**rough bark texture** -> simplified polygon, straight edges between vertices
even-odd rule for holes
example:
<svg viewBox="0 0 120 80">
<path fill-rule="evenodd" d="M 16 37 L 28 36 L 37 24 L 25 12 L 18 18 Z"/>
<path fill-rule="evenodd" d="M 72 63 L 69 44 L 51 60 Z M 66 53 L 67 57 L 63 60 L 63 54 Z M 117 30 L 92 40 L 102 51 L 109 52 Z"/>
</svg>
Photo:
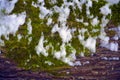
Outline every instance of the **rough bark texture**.
<svg viewBox="0 0 120 80">
<path fill-rule="evenodd" d="M 52 79 L 57 80 L 120 80 L 120 50 L 117 52 L 112 52 L 106 49 L 102 48 L 98 48 L 97 53 L 90 57 L 77 57 L 79 58 L 76 60 L 80 60 L 82 64 L 82 66 L 76 66 L 68 69 L 58 70 L 53 72 L 55 73 L 43 72 L 44 71 L 40 72 L 34 72 L 30 70 L 25 70 L 17 67 L 15 63 L 12 61 L 6 58 L 1 54 L 0 57 L 0 80 L 54 80 Z M 110 59 L 113 57 L 119 57 L 119 60 L 114 60 Z M 102 59 L 102 57 L 107 57 L 109 60 Z M 88 62 L 89 60 L 89 64 Z"/>
</svg>

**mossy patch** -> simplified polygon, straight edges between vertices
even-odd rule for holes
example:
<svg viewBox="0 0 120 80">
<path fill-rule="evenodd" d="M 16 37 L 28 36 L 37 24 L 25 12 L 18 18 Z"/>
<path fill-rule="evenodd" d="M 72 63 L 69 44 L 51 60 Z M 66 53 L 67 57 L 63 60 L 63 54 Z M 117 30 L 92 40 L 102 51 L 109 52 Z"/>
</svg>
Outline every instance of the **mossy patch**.
<svg viewBox="0 0 120 80">
<path fill-rule="evenodd" d="M 17 14 L 25 11 L 26 13 L 26 23 L 25 21 L 24 25 L 20 26 L 18 31 L 16 32 L 15 36 L 11 35 L 9 35 L 10 39 L 9 40 L 5 40 L 5 38 L 3 36 L 2 38 L 5 42 L 5 48 L 7 52 L 6 56 L 18 63 L 18 66 L 22 67 L 26 69 L 39 70 L 47 70 L 49 71 L 55 69 L 53 70 L 64 68 L 68 68 L 69 66 L 65 63 L 62 61 L 55 58 L 53 54 L 56 51 L 60 51 L 60 48 L 63 42 L 62 41 L 61 37 L 60 37 L 58 32 L 53 33 L 51 32 L 53 25 L 55 25 L 57 22 L 59 26 L 60 25 L 58 21 L 59 13 L 55 12 L 50 16 L 52 18 L 53 22 L 52 24 L 48 26 L 46 23 L 47 23 L 47 17 L 43 18 L 45 19 L 40 19 L 39 15 L 40 11 L 38 6 L 37 8 L 31 5 L 33 1 L 37 4 L 37 0 L 18 0 L 12 13 L 10 14 L 14 13 Z M 100 31 L 101 27 L 100 24 L 93 26 L 91 23 L 91 18 L 88 18 L 86 12 L 86 4 L 83 4 L 82 6 L 82 10 L 81 12 L 77 6 L 76 7 L 74 10 L 71 5 L 69 8 L 70 10 L 70 15 L 68 16 L 66 25 L 68 25 L 68 28 L 73 29 L 71 28 L 75 28 L 77 30 L 71 35 L 73 36 L 71 40 L 67 43 L 65 44 L 65 48 L 67 53 L 66 57 L 67 56 L 74 50 L 76 50 L 76 55 L 78 55 L 82 52 L 85 53 L 85 56 L 89 56 L 91 52 L 90 51 L 88 48 L 84 47 L 78 38 L 79 32 L 79 30 L 83 28 L 88 30 L 84 33 L 84 40 L 86 40 L 90 37 L 96 37 L 100 35 Z M 102 15 L 99 8 L 106 4 L 107 3 L 103 0 L 99 0 L 98 2 L 94 1 L 93 2 L 93 7 L 90 8 L 90 13 L 94 15 L 94 17 L 98 17 L 98 20 L 101 22 Z M 41 53 L 38 55 L 35 50 L 36 45 L 38 45 L 40 38 L 43 34 L 45 39 L 44 44 L 44 46 L 47 50 L 46 46 L 51 45 L 47 51 L 49 54 L 49 56 L 45 56 Z M 113 19 L 117 24 L 120 23 L 119 18 L 119 4 L 117 5 L 112 5 L 115 7 L 112 7 L 112 14 L 113 14 L 112 18 L 108 15 L 108 19 L 109 18 Z M 58 0 L 55 4 L 51 4 L 50 1 L 52 0 L 45 0 L 45 6 L 48 10 L 49 9 L 56 5 L 57 6 L 59 7 L 62 6 L 63 2 L 63 0 Z M 32 34 L 28 34 L 27 25 L 27 24 L 29 20 L 31 20 L 32 30 Z M 87 22 L 90 25 L 86 26 L 82 23 L 76 21 L 76 18 L 82 19 L 81 18 L 85 19 L 83 21 L 83 22 Z M 19 33 L 22 37 L 19 41 L 17 35 L 19 35 Z M 45 63 L 45 61 L 51 62 L 52 65 Z M 30 38 L 32 38 L 31 42 L 28 45 L 29 39 Z M 99 31 L 94 32 L 91 30 L 95 29 Z M 66 1 L 72 2 L 72 0 L 68 0 Z M 111 32 L 110 35 L 115 33 Z M 67 45 L 70 44 L 72 45 Z"/>
</svg>

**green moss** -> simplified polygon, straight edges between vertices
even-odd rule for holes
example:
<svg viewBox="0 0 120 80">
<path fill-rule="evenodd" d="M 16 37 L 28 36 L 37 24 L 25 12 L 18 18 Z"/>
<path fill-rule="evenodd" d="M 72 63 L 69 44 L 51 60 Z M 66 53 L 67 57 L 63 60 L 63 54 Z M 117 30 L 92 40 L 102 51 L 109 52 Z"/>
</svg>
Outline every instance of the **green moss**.
<svg viewBox="0 0 120 80">
<path fill-rule="evenodd" d="M 25 9 L 25 4 L 23 4 L 24 2 L 24 0 L 18 0 L 17 4 L 15 4 L 15 7 L 12 13 L 20 13 L 24 11 Z"/>
<path fill-rule="evenodd" d="M 100 21 L 103 15 L 100 13 L 100 8 L 106 4 L 106 1 L 104 0 L 100 0 L 98 2 L 94 1 L 93 2 L 93 7 L 90 8 L 91 16 L 93 14 L 95 17 L 98 16 L 98 18 Z"/>
<path fill-rule="evenodd" d="M 83 45 L 79 43 L 81 42 L 77 39 L 75 38 L 73 38 L 71 44 L 72 42 L 72 46 L 76 49 L 77 52 L 75 53 L 79 54 L 82 50 L 83 52 Z"/>
<path fill-rule="evenodd" d="M 111 6 L 112 10 L 112 15 L 111 20 L 117 25 L 115 26 L 120 25 L 120 1 L 117 5 L 113 4 L 115 5 Z"/>
<path fill-rule="evenodd" d="M 57 24 L 57 20 L 59 16 L 59 13 L 53 13 L 52 18 L 55 24 L 56 22 Z"/>
<path fill-rule="evenodd" d="M 2 36 L 2 39 L 6 41 L 5 42 L 7 54 L 5 54 L 8 58 L 12 59 L 17 63 L 19 64 L 17 65 L 26 69 L 39 70 L 46 70 L 50 71 L 54 69 L 56 70 L 59 69 L 64 68 L 68 68 L 69 66 L 65 63 L 53 57 L 53 52 L 56 51 L 60 51 L 60 47 L 62 44 L 63 43 L 61 38 L 60 37 L 58 32 L 57 32 L 53 34 L 51 31 L 54 24 L 58 23 L 58 25 L 60 25 L 58 21 L 59 13 L 56 12 L 51 15 L 50 17 L 52 18 L 53 22 L 50 26 L 46 25 L 47 21 L 47 17 L 43 19 L 40 19 L 39 16 L 40 11 L 39 8 L 36 8 L 31 5 L 33 1 L 34 1 L 36 4 L 37 0 L 22 0 L 18 0 L 12 13 L 10 14 L 14 13 L 17 14 L 22 12 L 25 11 L 27 15 L 26 19 L 26 23 L 20 27 L 15 36 L 11 35 L 10 36 L 10 40 L 5 40 L 4 36 Z M 100 24 L 96 25 L 97 26 L 92 26 L 90 22 L 91 22 L 91 19 L 87 17 L 86 12 L 86 6 L 87 5 L 83 4 L 83 7 L 81 12 L 77 6 L 76 5 L 76 9 L 73 9 L 71 5 L 69 8 L 70 8 L 70 14 L 67 20 L 67 25 L 68 25 L 70 29 L 74 28 L 78 29 L 72 35 L 73 37 L 71 41 L 65 45 L 66 50 L 67 54 L 66 56 L 69 56 L 75 48 L 76 51 L 77 56 L 78 55 L 82 52 L 86 53 L 85 54 L 85 56 L 89 56 L 91 52 L 90 51 L 89 49 L 85 48 L 79 40 L 78 38 L 79 32 L 78 30 L 83 28 L 89 30 L 84 33 L 85 37 L 85 40 L 87 40 L 89 36 L 94 37 L 98 36 L 100 33 L 100 28 L 101 30 Z M 50 56 L 46 57 L 40 53 L 39 55 L 36 53 L 35 48 L 37 46 L 42 35 L 44 35 L 44 39 L 48 42 L 44 42 L 44 47 L 48 46 L 46 45 L 52 45 L 52 47 L 50 46 L 50 48 L 46 51 L 50 54 L 48 55 Z M 93 6 L 94 7 L 90 8 L 91 16 L 93 13 L 95 18 L 96 17 L 98 16 L 98 18 L 100 21 L 103 15 L 100 13 L 100 9 L 99 8 L 104 5 L 105 5 L 106 1 L 102 0 L 97 1 L 99 2 L 93 1 Z M 63 2 L 63 0 L 56 0 L 58 1 L 54 4 L 52 4 L 51 5 L 50 0 L 45 0 L 45 6 L 48 10 L 49 9 L 56 5 L 57 6 L 59 7 L 62 6 Z M 117 14 L 119 18 L 118 9 L 119 11 L 119 5 L 113 5 L 117 8 L 112 8 L 114 14 L 113 14 L 112 18 L 115 22 L 115 18 L 117 18 L 117 22 L 119 22 L 118 18 L 116 16 Z M 27 26 L 27 22 L 30 20 L 31 20 L 32 30 L 32 34 L 28 34 Z M 76 17 L 77 18 L 79 19 L 84 18 L 84 22 L 88 22 L 89 24 L 89 26 L 84 26 L 84 24 L 76 21 Z M 18 34 L 22 35 L 22 37 L 20 41 L 19 42 L 17 36 Z M 54 63 L 51 65 L 46 64 L 45 61 L 49 61 Z M 28 44 L 29 40 L 27 39 L 31 38 L 32 36 L 32 40 L 30 44 Z M 94 29 L 98 30 L 97 32 L 93 32 L 92 30 Z M 110 18 L 110 14 L 106 17 Z M 71 2 L 73 0 L 66 0 Z M 24 5 L 24 1 L 27 3 L 25 4 Z M 68 44 L 71 43 L 71 45 Z M 54 75 L 54 72 L 53 73 Z"/>
</svg>

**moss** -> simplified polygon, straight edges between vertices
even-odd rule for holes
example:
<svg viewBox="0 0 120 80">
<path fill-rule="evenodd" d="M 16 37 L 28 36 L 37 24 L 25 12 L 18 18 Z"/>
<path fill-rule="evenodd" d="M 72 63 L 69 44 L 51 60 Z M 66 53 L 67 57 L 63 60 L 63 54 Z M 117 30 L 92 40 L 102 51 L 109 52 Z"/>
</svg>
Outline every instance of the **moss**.
<svg viewBox="0 0 120 80">
<path fill-rule="evenodd" d="M 13 11 L 11 12 L 14 13 L 20 13 L 24 11 L 25 9 L 25 4 L 23 4 L 24 2 L 24 0 L 18 0 L 17 4 L 15 4 L 15 7 Z"/>
<path fill-rule="evenodd" d="M 51 4 L 51 0 L 45 0 L 45 7 L 48 9 L 53 8 L 51 7 L 58 6 L 58 7 L 62 6 L 63 0 L 57 0 L 57 2 L 53 4 L 52 2 Z"/>
<path fill-rule="evenodd" d="M 82 50 L 83 52 L 83 45 L 79 43 L 81 42 L 77 39 L 75 38 L 73 38 L 71 44 L 72 42 L 72 46 L 76 49 L 77 52 L 75 53 L 79 54 Z"/>
<path fill-rule="evenodd" d="M 56 51 L 60 51 L 60 47 L 62 44 L 62 40 L 60 37 L 58 32 L 54 33 L 54 34 L 51 32 L 52 28 L 53 25 L 57 23 L 58 23 L 59 26 L 58 18 L 60 14 L 56 12 L 52 14 L 54 15 L 48 16 L 52 18 L 53 22 L 50 26 L 46 25 L 47 21 L 47 17 L 43 18 L 45 19 L 40 19 L 39 16 L 40 11 L 39 8 L 36 8 L 31 5 L 33 1 L 34 1 L 36 4 L 37 0 L 22 0 L 18 0 L 12 13 L 10 14 L 14 13 L 17 14 L 22 12 L 25 11 L 27 15 L 26 19 L 26 23 L 20 27 L 15 36 L 11 35 L 10 36 L 10 40 L 5 40 L 5 39 L 2 35 L 2 39 L 6 41 L 5 42 L 7 54 L 4 54 L 11 59 L 12 59 L 17 63 L 19 64 L 17 65 L 26 69 L 39 70 L 45 70 L 50 71 L 54 69 L 55 70 L 59 69 L 68 68 L 69 66 L 65 63 L 60 60 L 57 60 L 57 59 L 53 57 L 53 52 Z M 78 37 L 79 33 L 78 30 L 84 28 L 88 30 L 88 31 L 84 33 L 85 37 L 85 40 L 87 40 L 89 36 L 94 37 L 98 36 L 100 33 L 100 28 L 101 30 L 100 24 L 96 25 L 97 26 L 92 26 L 90 22 L 91 22 L 91 19 L 87 17 L 86 12 L 86 6 L 87 5 L 83 4 L 83 7 L 81 12 L 77 6 L 76 5 L 76 9 L 73 9 L 71 5 L 69 8 L 70 8 L 70 14 L 67 20 L 67 25 L 68 25 L 70 29 L 74 28 L 78 29 L 72 34 L 73 37 L 71 41 L 67 44 L 65 46 L 67 53 L 67 57 L 74 49 L 76 50 L 76 54 L 78 55 L 82 52 L 86 53 L 85 54 L 85 56 L 89 56 L 91 52 L 90 51 L 89 49 L 85 48 L 79 40 Z M 52 45 L 52 47 L 50 46 L 50 48 L 46 51 L 50 54 L 48 55 L 50 56 L 46 57 L 40 53 L 40 55 L 37 54 L 35 50 L 36 45 L 38 45 L 39 41 L 39 40 L 42 35 L 44 35 L 44 37 L 47 42 L 44 42 L 44 47 L 48 46 L 46 45 Z M 100 21 L 103 15 L 100 12 L 99 8 L 107 3 L 103 0 L 99 0 L 98 2 L 94 1 L 93 2 L 93 6 L 94 7 L 90 8 L 91 16 L 93 13 L 95 18 L 96 17 L 98 16 L 98 18 Z M 48 10 L 49 9 L 56 5 L 57 6 L 59 7 L 62 6 L 63 2 L 63 0 L 56 0 L 58 1 L 54 4 L 52 4 L 51 5 L 50 0 L 45 0 L 45 6 Z M 119 16 L 118 12 L 119 8 L 119 5 L 113 5 L 117 8 L 112 8 L 114 14 L 113 14 L 112 18 L 115 22 L 115 18 L 117 18 L 117 22 L 119 22 L 118 18 L 115 16 L 117 15 Z M 29 19 L 31 20 L 32 30 L 32 34 L 28 34 L 27 25 L 27 21 L 28 23 Z M 84 26 L 84 24 L 76 21 L 76 18 L 81 19 L 82 17 L 84 18 L 84 22 L 88 22 L 89 24 L 89 26 Z M 22 35 L 22 37 L 20 41 L 18 41 L 17 36 L 18 34 Z M 44 62 L 47 61 L 53 62 L 53 65 L 49 65 Z M 27 43 L 29 42 L 28 40 L 31 36 L 32 38 L 32 40 L 30 44 Z M 93 32 L 92 30 L 94 29 L 98 30 L 97 32 Z M 110 18 L 110 14 L 106 17 Z M 71 2 L 73 0 L 66 0 Z M 27 3 L 25 4 L 24 5 L 24 1 Z M 71 45 L 67 45 L 70 43 L 71 43 Z M 112 32 L 111 34 L 113 34 Z M 54 72 L 53 73 L 54 75 Z"/>
<path fill-rule="evenodd" d="M 93 7 L 90 8 L 91 16 L 93 14 L 95 17 L 98 16 L 98 18 L 100 21 L 103 15 L 100 13 L 100 8 L 106 4 L 106 1 L 104 0 L 100 0 L 98 2 L 94 1 L 93 2 Z"/>
<path fill-rule="evenodd" d="M 48 10 L 49 9 L 55 5 L 56 4 L 51 4 L 50 1 L 52 0 L 45 0 L 45 8 L 46 6 Z"/>
<path fill-rule="evenodd" d="M 59 22 L 57 20 L 59 16 L 59 13 L 53 13 L 52 18 L 54 23 L 55 23 Z"/>
<path fill-rule="evenodd" d="M 120 25 L 120 1 L 117 5 L 113 4 L 115 5 L 111 6 L 112 10 L 112 15 L 111 20 L 117 25 L 115 26 Z"/>
</svg>

